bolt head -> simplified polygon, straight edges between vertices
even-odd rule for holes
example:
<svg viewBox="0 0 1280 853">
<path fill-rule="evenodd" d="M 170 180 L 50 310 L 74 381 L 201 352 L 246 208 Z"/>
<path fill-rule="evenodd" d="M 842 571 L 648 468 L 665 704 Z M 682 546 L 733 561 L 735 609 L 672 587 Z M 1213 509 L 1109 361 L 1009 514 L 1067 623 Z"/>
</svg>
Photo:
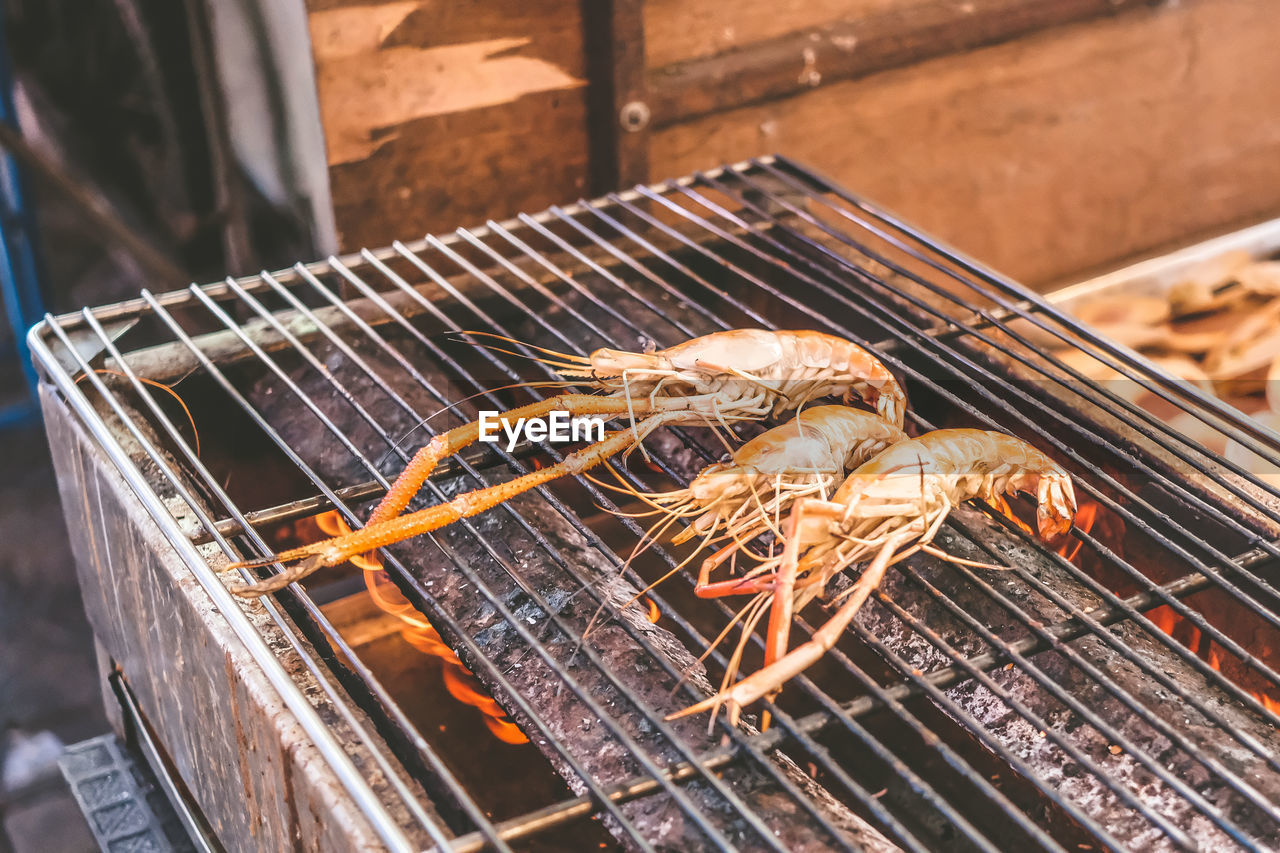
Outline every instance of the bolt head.
<svg viewBox="0 0 1280 853">
<path fill-rule="evenodd" d="M 651 118 L 651 112 L 647 104 L 641 101 L 631 101 L 624 105 L 619 111 L 619 121 L 622 128 L 628 132 L 637 132 L 648 126 Z"/>
</svg>

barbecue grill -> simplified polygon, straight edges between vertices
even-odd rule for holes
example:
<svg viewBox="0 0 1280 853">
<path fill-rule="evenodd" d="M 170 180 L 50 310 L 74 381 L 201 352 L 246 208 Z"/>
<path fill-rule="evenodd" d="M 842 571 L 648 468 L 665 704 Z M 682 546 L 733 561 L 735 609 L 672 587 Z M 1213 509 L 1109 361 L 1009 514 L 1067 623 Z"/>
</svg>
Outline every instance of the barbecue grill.
<svg viewBox="0 0 1280 853">
<path fill-rule="evenodd" d="M 766 157 L 591 201 L 290 269 L 46 319 L 30 335 L 85 599 L 105 663 L 127 687 L 207 829 L 229 848 L 552 849 L 1270 849 L 1280 846 L 1280 752 L 1277 748 L 1280 500 L 1249 468 L 1218 457 L 1050 355 L 1050 346 L 1080 348 L 1269 463 L 1280 462 L 1280 438 L 1061 314 L 1043 300 L 785 157 Z M 1068 468 L 1094 523 L 1079 518 L 1066 543 L 1043 543 L 990 506 L 956 510 L 938 540 L 952 554 L 1009 567 L 1001 572 L 917 557 L 897 565 L 837 648 L 766 706 L 772 726 L 664 717 L 706 696 L 725 668 L 727 643 L 698 661 L 739 604 L 695 599 L 688 571 L 648 591 L 657 622 L 640 605 L 618 609 L 683 557 L 661 543 L 628 561 L 645 527 L 625 513 L 642 505 L 587 478 L 559 481 L 432 535 L 385 549 L 386 577 L 447 644 L 529 744 L 499 743 L 404 658 L 388 669 L 373 648 L 393 633 L 363 595 L 359 570 L 323 573 L 252 604 L 229 595 L 226 564 L 294 545 L 309 517 L 333 508 L 355 525 L 424 438 L 476 415 L 556 393 L 534 346 L 581 354 L 598 347 L 668 346 L 701 333 L 746 326 L 824 330 L 872 348 L 906 385 L 912 430 L 971 425 L 1019 435 Z M 617 470 L 621 480 L 644 492 L 681 485 L 724 452 L 708 429 L 665 429 Z M 564 448 L 482 446 L 442 467 L 419 495 L 426 505 L 560 459 Z M 795 621 L 802 638 L 823 618 L 817 604 Z M 503 335 L 514 343 L 485 347 L 470 331 Z M 600 608 L 611 618 L 583 637 Z M 757 637 L 743 669 L 760 663 Z"/>
</svg>

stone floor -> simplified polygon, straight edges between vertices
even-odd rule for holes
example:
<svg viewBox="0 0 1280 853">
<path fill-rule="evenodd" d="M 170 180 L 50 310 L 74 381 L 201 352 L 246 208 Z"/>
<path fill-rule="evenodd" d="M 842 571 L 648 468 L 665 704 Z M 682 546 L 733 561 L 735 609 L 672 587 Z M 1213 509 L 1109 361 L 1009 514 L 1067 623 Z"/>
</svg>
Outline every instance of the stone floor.
<svg viewBox="0 0 1280 853">
<path fill-rule="evenodd" d="M 43 427 L 38 424 L 0 432 L 0 588 L 0 766 L 0 817 L 3 821 L 0 851 L 93 851 L 97 847 L 53 761 L 57 742 L 70 743 L 107 731 L 89 625 L 85 621 Z"/>
</svg>

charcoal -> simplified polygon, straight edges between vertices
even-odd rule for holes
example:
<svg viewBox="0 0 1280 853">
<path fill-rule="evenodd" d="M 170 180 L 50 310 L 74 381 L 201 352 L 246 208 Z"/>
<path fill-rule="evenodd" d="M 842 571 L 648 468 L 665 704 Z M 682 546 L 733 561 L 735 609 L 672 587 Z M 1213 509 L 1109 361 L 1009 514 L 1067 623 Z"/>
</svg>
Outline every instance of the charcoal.
<svg viewBox="0 0 1280 853">
<path fill-rule="evenodd" d="M 549 729 L 591 776 L 606 786 L 646 773 L 634 751 L 563 683 L 557 672 L 564 672 L 661 768 L 687 758 L 648 721 L 680 710 L 692 701 L 687 693 L 674 693 L 677 672 L 705 696 L 713 692 L 697 659 L 668 630 L 647 621 L 639 607 L 622 610 L 621 617 L 595 630 L 587 641 L 604 668 L 592 663 L 576 641 L 597 613 L 598 602 L 584 590 L 584 580 L 617 609 L 638 591 L 621 576 L 614 562 L 539 495 L 529 493 L 509 504 L 560 556 L 557 561 L 502 507 L 466 522 L 392 548 L 440 609 L 449 613 Z M 761 767 L 743 760 L 723 770 L 722 779 L 788 850 L 827 850 L 836 844 L 883 851 L 894 847 L 783 756 L 776 757 L 778 770 L 808 796 L 823 821 L 813 821 Z M 256 382 L 250 395 L 287 442 L 330 484 L 347 485 L 367 479 L 369 473 L 306 413 L 275 376 Z M 687 814 L 665 793 L 626 804 L 622 811 L 644 837 L 661 849 L 694 848 L 706 842 Z M 397 436 L 415 426 L 412 418 L 369 383 L 360 369 L 340 353 L 316 343 L 316 355 L 386 431 Z M 289 375 L 303 392 L 323 402 L 328 416 L 372 460 L 386 450 L 372 426 L 347 404 L 334 401 L 329 380 L 303 364 Z M 740 850 L 763 849 L 763 844 L 735 807 L 703 779 L 682 786 L 693 807 Z M 670 723 L 678 738 L 694 756 L 720 744 L 701 718 L 687 718 Z M 508 701 L 507 708 L 576 793 L 587 790 L 566 761 Z M 551 657 L 550 664 L 533 651 L 508 619 L 457 568 L 465 565 Z M 423 416 L 442 408 L 424 389 L 400 382 L 395 389 Z M 365 340 L 357 344 L 361 358 L 390 376 L 399 370 L 383 351 Z M 476 486 L 474 479 L 457 478 L 439 483 L 445 498 Z M 439 389 L 450 389 L 447 378 L 420 360 L 414 366 Z M 466 661 L 501 702 L 505 694 L 485 668 Z M 572 637 L 551 624 L 551 615 L 568 627 Z M 550 614 L 536 602 L 531 590 L 547 603 Z M 431 503 L 438 499 L 425 490 L 422 500 Z M 636 640 L 643 636 L 653 654 Z"/>
</svg>

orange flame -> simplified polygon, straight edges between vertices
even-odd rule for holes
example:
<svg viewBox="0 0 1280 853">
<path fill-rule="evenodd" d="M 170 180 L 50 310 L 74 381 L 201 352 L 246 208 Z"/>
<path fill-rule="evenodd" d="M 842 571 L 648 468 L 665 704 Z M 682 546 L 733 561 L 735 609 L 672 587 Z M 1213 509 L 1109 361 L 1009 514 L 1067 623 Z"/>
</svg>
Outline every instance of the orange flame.
<svg viewBox="0 0 1280 853">
<path fill-rule="evenodd" d="M 1084 533 L 1090 533 L 1098 519 L 1099 505 L 1094 501 L 1086 500 L 1078 509 L 1074 519 L 1074 527 Z M 991 504 L 992 508 L 1008 519 L 1029 536 L 1037 536 L 1036 531 L 1032 526 L 1017 515 L 1014 510 L 1003 496 L 998 496 Z M 1083 544 L 1082 540 L 1069 536 L 1058 548 L 1056 552 L 1070 561 L 1075 562 Z"/>
<path fill-rule="evenodd" d="M 1224 672 L 1224 662 L 1236 660 L 1235 656 L 1203 633 L 1196 625 L 1185 619 L 1169 605 L 1162 605 L 1145 612 L 1147 616 L 1157 628 L 1193 652 L 1216 671 L 1223 672 L 1239 683 L 1230 665 Z M 1101 529 L 1094 535 L 1118 553 L 1122 550 L 1123 528 L 1113 514 L 1102 515 L 1099 502 L 1086 499 L 1080 504 L 1074 519 L 1074 527 L 1082 533 L 1092 533 L 1096 525 Z M 1070 536 L 1057 548 L 1057 553 L 1084 569 L 1082 550 L 1083 540 Z M 1035 535 L 1032 527 L 1018 517 L 1004 498 L 992 503 L 992 508 L 1006 517 L 1029 535 Z M 1269 711 L 1280 714 L 1280 701 L 1245 684 L 1239 686 L 1256 699 Z"/>
<path fill-rule="evenodd" d="M 1215 671 L 1222 672 L 1224 659 L 1231 655 L 1211 638 L 1205 637 L 1199 628 L 1180 615 L 1169 605 L 1162 605 L 1146 612 L 1147 617 L 1161 630 L 1195 653 Z M 1280 701 L 1262 692 L 1242 686 L 1252 696 L 1257 700 L 1270 712 L 1280 714 Z"/>
<path fill-rule="evenodd" d="M 382 610 L 406 623 L 400 633 L 406 642 L 424 654 L 439 658 L 443 665 L 441 672 L 445 688 L 458 701 L 474 707 L 481 712 L 485 724 L 498 740 L 511 744 L 528 743 L 528 737 L 507 718 L 506 713 L 493 698 L 487 695 L 473 674 L 443 640 L 424 615 L 412 605 L 385 575 L 379 562 L 374 554 L 363 554 L 352 558 L 350 562 L 363 570 L 365 584 L 372 601 Z M 351 530 L 335 509 L 315 517 L 316 525 L 329 536 L 343 535 Z"/>
<path fill-rule="evenodd" d="M 1035 535 L 1034 529 L 1017 515 L 1007 501 L 1003 495 L 997 495 L 990 505 L 995 510 L 1013 523 L 1021 530 L 1025 533 L 1031 536 Z"/>
<path fill-rule="evenodd" d="M 1074 527 L 1083 533 L 1090 533 L 1098 519 L 1099 504 L 1091 500 L 1086 500 L 1078 508 L 1073 523 Z M 1060 546 L 1057 553 L 1073 563 L 1079 554 L 1084 540 L 1071 537 Z"/>
<path fill-rule="evenodd" d="M 647 616 L 649 622 L 655 624 L 661 619 L 661 612 L 658 606 L 647 594 L 642 600 L 647 604 L 648 611 Z"/>
</svg>

